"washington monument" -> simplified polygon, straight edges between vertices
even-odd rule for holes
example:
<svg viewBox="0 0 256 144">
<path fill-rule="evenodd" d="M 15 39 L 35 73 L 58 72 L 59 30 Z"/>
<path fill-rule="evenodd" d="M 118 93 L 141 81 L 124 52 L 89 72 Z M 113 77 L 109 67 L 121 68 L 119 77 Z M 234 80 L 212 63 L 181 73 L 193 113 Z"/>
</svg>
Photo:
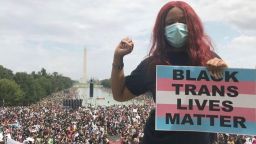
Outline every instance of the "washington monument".
<svg viewBox="0 0 256 144">
<path fill-rule="evenodd" d="M 83 74 L 82 83 L 87 83 L 87 52 L 86 48 L 84 48 L 84 52 L 83 63 Z"/>
</svg>

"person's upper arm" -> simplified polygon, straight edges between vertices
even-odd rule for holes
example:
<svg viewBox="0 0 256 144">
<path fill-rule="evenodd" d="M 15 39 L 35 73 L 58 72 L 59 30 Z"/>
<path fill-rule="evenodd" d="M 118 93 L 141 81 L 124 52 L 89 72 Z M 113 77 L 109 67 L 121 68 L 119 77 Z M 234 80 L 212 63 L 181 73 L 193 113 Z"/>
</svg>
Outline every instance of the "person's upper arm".
<svg viewBox="0 0 256 144">
<path fill-rule="evenodd" d="M 127 88 L 127 94 L 131 93 L 132 95 L 137 96 L 138 96 L 148 91 L 148 80 L 149 82 L 148 74 L 148 70 L 147 72 L 149 65 L 149 58 L 147 58 L 141 62 L 134 71 L 131 72 L 131 74 L 125 77 L 125 88 Z"/>
</svg>

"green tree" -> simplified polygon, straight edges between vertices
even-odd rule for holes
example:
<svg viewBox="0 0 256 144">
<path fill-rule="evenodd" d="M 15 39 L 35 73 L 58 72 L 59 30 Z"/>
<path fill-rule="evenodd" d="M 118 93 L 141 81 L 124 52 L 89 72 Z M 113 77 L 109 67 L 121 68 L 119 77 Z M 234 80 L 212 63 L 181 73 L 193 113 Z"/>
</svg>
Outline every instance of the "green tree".
<svg viewBox="0 0 256 144">
<path fill-rule="evenodd" d="M 4 99 L 5 106 L 6 105 L 18 105 L 18 104 L 23 97 L 24 96 L 24 92 L 21 90 L 19 86 L 15 81 L 6 79 L 1 79 L 0 82 L 0 98 L 2 103 Z"/>
<path fill-rule="evenodd" d="M 103 79 L 105 80 L 101 80 L 101 85 L 103 85 L 103 87 L 107 88 L 111 88 L 111 80 L 109 79 Z"/>
<path fill-rule="evenodd" d="M 47 96 L 47 92 L 46 91 L 43 87 L 39 79 L 35 79 L 34 78 L 33 83 L 35 90 L 35 100 L 38 101 L 42 98 Z"/>
<path fill-rule="evenodd" d="M 28 105 L 34 102 L 36 102 L 37 98 L 37 93 L 35 89 L 33 78 L 32 76 L 24 72 L 17 72 L 14 77 L 14 79 L 18 85 L 20 85 L 21 88 L 24 93 L 24 100 L 23 98 L 22 102 L 24 105 Z"/>
<path fill-rule="evenodd" d="M 13 79 L 14 76 L 12 71 L 3 67 L 4 66 L 0 65 L 0 79 Z"/>
<path fill-rule="evenodd" d="M 4 83 L 5 81 L 6 83 L 6 79 L 13 80 L 15 80 L 11 82 L 14 82 L 16 85 L 13 87 L 18 86 L 17 94 L 13 94 L 13 97 L 9 96 L 7 98 L 5 93 L 1 94 L 0 101 L 1 99 L 5 99 L 7 100 L 9 105 L 17 104 L 28 105 L 29 105 L 38 101 L 42 98 L 51 95 L 51 93 L 63 90 L 72 87 L 72 86 L 74 82 L 68 77 L 62 76 L 62 75 L 55 72 L 51 74 L 47 74 L 47 73 L 46 69 L 42 68 L 40 71 L 36 72 L 34 71 L 30 73 L 32 74 L 28 74 L 25 72 L 18 72 L 14 75 L 11 70 L 7 69 L 0 65 L 0 80 L 5 79 Z M 2 84 L 2 90 L 4 93 L 7 88 L 6 86 Z M 22 95 L 23 96 L 19 96 L 19 90 L 21 91 Z M 12 85 L 13 85 L 8 82 L 7 84 Z M 12 98 L 12 100 L 10 99 L 8 98 Z"/>
<path fill-rule="evenodd" d="M 60 75 L 56 72 L 55 72 L 51 75 L 52 85 L 53 83 L 52 87 L 53 85 L 53 91 L 57 91 L 65 89 L 70 88 L 73 84 L 74 83 L 70 78 L 62 76 L 63 75 Z"/>
<path fill-rule="evenodd" d="M 43 96 L 45 96 L 50 95 L 52 92 L 52 83 L 50 79 L 43 76 L 41 77 L 40 77 L 35 80 L 40 86 L 44 92 L 42 93 L 47 94 Z"/>
<path fill-rule="evenodd" d="M 41 75 L 45 77 L 47 76 L 47 74 L 46 69 L 42 68 L 41 71 Z"/>
</svg>

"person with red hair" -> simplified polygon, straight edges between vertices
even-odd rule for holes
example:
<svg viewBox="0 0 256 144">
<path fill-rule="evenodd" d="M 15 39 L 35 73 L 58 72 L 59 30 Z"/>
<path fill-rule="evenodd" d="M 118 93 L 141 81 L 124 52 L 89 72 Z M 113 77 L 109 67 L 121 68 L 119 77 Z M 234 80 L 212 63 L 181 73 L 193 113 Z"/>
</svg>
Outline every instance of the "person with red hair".
<svg viewBox="0 0 256 144">
<path fill-rule="evenodd" d="M 133 41 L 131 39 L 127 38 L 122 39 L 115 50 L 111 77 L 112 85 L 113 98 L 118 101 L 127 101 L 146 92 L 151 92 L 155 102 L 155 92 L 156 86 L 155 77 L 155 69 L 156 65 L 167 65 L 190 66 L 206 66 L 213 77 L 217 78 L 221 78 L 223 69 L 227 67 L 227 65 L 217 54 L 213 52 L 213 48 L 210 40 L 205 33 L 200 19 L 190 5 L 181 1 L 171 1 L 164 5 L 159 12 L 154 26 L 152 40 L 152 46 L 147 58 L 144 59 L 130 75 L 124 77 L 123 66 L 123 57 L 132 52 L 134 45 Z M 200 132 L 170 131 L 159 131 L 155 130 L 155 110 L 152 110 L 144 128 L 144 133 L 143 144 L 206 144 L 211 143 L 212 134 L 208 133 Z"/>
</svg>

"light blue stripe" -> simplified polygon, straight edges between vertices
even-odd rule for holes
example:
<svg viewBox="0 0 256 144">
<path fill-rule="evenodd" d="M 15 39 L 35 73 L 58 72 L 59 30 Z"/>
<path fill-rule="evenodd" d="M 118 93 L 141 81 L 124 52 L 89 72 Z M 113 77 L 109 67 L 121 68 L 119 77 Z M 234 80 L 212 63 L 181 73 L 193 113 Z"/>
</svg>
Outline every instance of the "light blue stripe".
<svg viewBox="0 0 256 144">
<path fill-rule="evenodd" d="M 190 74 L 192 78 L 197 78 L 197 77 L 201 71 L 201 70 L 205 70 L 208 71 L 206 67 L 201 67 L 183 66 L 168 66 L 158 65 L 156 69 L 157 73 L 157 77 L 160 78 L 168 78 L 172 79 L 173 77 L 173 70 L 175 69 L 184 70 L 182 71 L 189 70 L 190 70 Z M 235 72 L 239 72 L 236 74 L 236 78 L 239 80 L 237 81 L 256 81 L 256 69 L 245 69 L 231 68 L 227 68 L 229 69 L 225 69 L 225 71 Z M 209 76 L 209 73 L 208 74 Z"/>
<path fill-rule="evenodd" d="M 172 124 L 166 124 L 165 121 L 165 117 L 160 117 L 156 119 L 156 126 L 157 130 L 168 131 L 190 131 L 207 132 L 211 132 L 218 133 L 216 132 L 225 133 L 237 134 L 248 135 L 256 135 L 256 123 L 250 122 L 245 122 L 245 124 L 247 128 L 243 128 L 225 127 L 220 127 L 219 120 L 216 119 L 215 124 L 215 126 L 210 126 L 209 119 L 210 118 L 202 118 L 202 124 L 205 124 L 203 125 L 196 125 L 196 120 L 194 117 L 193 121 L 195 125 L 185 124 L 186 125 Z M 231 124 L 232 126 L 232 121 Z"/>
</svg>

